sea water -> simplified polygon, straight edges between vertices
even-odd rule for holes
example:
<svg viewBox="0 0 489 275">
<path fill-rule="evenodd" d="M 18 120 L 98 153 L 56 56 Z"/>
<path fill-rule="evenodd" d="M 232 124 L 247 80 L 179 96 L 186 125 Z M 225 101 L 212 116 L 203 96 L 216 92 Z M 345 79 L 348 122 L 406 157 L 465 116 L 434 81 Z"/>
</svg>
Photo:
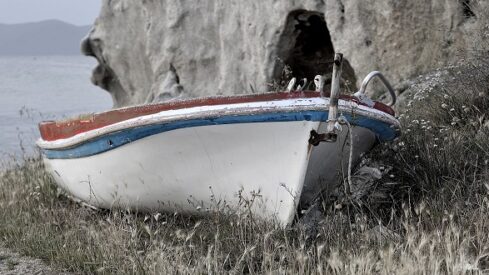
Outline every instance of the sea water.
<svg viewBox="0 0 489 275">
<path fill-rule="evenodd" d="M 39 137 L 37 125 L 41 120 L 57 120 L 80 114 L 103 111 L 112 108 L 112 100 L 108 93 L 90 83 L 91 70 L 95 67 L 96 61 L 92 58 L 81 56 L 31 56 L 29 57 L 0 57 L 0 158 L 11 157 L 20 157 L 24 154 L 35 154 L 35 142 Z"/>
</svg>

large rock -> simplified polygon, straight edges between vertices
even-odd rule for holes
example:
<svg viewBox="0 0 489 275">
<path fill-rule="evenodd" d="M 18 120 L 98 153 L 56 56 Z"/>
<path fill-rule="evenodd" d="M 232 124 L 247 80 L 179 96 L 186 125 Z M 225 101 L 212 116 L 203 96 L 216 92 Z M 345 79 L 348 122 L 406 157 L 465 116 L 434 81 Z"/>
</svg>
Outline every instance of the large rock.
<svg viewBox="0 0 489 275">
<path fill-rule="evenodd" d="M 480 5 L 474 0 L 363 0 L 256 0 L 242 1 L 230 0 L 196 1 L 146 0 L 141 1 L 125 0 L 104 0 L 100 15 L 83 46 L 84 53 L 97 57 L 100 64 L 94 71 L 93 82 L 110 92 L 116 107 L 153 101 L 162 90 L 169 73 L 170 63 L 174 65 L 185 89 L 186 96 L 199 96 L 215 94 L 228 95 L 240 93 L 261 92 L 277 88 L 268 84 L 280 81 L 285 63 L 290 66 L 295 76 L 311 78 L 316 74 L 329 74 L 332 57 L 335 50 L 343 52 L 349 61 L 345 66 L 345 78 L 351 82 L 351 90 L 370 70 L 380 69 L 395 83 L 460 58 L 459 50 L 489 44 L 477 42 L 475 38 L 486 39 L 481 34 L 487 26 L 484 20 L 487 15 L 483 11 L 487 1 L 480 0 Z"/>
</svg>

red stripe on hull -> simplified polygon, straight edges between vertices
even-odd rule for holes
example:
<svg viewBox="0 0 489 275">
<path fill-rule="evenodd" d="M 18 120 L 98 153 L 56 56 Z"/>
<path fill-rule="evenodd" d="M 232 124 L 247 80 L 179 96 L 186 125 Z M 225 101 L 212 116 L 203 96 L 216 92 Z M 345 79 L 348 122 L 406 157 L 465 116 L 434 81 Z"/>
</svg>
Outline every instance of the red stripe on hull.
<svg viewBox="0 0 489 275">
<path fill-rule="evenodd" d="M 275 93 L 252 95 L 246 95 L 226 97 L 214 97 L 195 99 L 191 99 L 164 103 L 143 105 L 125 108 L 111 110 L 106 112 L 90 115 L 85 118 L 80 118 L 63 121 L 48 121 L 39 123 L 39 127 L 42 139 L 46 141 L 51 141 L 69 138 L 81 133 L 100 128 L 116 123 L 141 116 L 150 115 L 164 111 L 203 106 L 209 106 L 231 104 L 256 102 L 288 99 L 320 97 L 318 92 L 304 91 L 306 92 Z M 374 108 L 389 114 L 394 115 L 394 111 L 389 106 L 376 102 Z M 344 95 L 340 99 L 358 102 L 356 99 L 350 96 Z"/>
</svg>

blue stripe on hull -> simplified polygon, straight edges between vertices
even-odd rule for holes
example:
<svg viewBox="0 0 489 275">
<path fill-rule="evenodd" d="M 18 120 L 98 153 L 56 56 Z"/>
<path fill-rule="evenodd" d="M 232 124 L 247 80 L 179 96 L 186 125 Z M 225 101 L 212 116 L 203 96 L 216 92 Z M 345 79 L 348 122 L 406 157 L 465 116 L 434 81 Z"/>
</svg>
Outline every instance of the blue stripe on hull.
<svg viewBox="0 0 489 275">
<path fill-rule="evenodd" d="M 70 159 L 86 157 L 102 153 L 146 137 L 165 132 L 183 128 L 205 126 L 227 124 L 273 122 L 308 121 L 326 121 L 328 116 L 328 112 L 320 111 L 304 111 L 302 112 L 255 114 L 250 115 L 228 116 L 224 116 L 213 118 L 197 119 L 176 121 L 167 123 L 149 125 L 126 129 L 89 140 L 86 142 L 70 148 L 59 150 L 53 150 L 43 149 L 42 152 L 48 159 Z M 369 129 L 375 132 L 380 141 L 385 141 L 394 139 L 397 135 L 395 131 L 389 124 L 376 120 L 364 117 L 358 116 L 345 115 L 351 124 Z"/>
</svg>

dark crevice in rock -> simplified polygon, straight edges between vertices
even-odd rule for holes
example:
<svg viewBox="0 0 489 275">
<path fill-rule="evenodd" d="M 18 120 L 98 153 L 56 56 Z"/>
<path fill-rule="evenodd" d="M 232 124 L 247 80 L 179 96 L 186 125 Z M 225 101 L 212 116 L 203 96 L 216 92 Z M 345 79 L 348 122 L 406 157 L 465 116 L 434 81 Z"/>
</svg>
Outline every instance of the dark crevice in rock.
<svg viewBox="0 0 489 275">
<path fill-rule="evenodd" d="M 335 50 L 325 21 L 324 14 L 318 12 L 302 10 L 297 10 L 290 13 L 287 18 L 287 22 L 279 43 L 278 55 L 285 65 L 290 67 L 293 76 L 299 78 L 306 78 L 311 81 L 318 74 L 330 76 L 332 71 L 332 61 L 334 57 Z M 354 71 L 345 59 L 343 70 L 343 79 L 348 80 L 354 86 L 356 81 Z M 280 78 L 284 64 L 276 64 L 274 75 L 275 79 Z"/>
<path fill-rule="evenodd" d="M 96 57 L 93 49 L 87 34 L 87 37 L 84 38 L 81 43 L 81 53 L 86 56 L 89 56 Z"/>
<path fill-rule="evenodd" d="M 341 25 L 344 25 L 345 21 L 345 7 L 342 1 L 340 0 L 338 0 L 338 2 L 340 9 L 341 15 L 340 19 Z"/>
<path fill-rule="evenodd" d="M 460 3 L 461 5 L 464 18 L 467 19 L 471 18 L 476 17 L 476 15 L 472 9 L 471 0 L 460 0 Z"/>
</svg>

